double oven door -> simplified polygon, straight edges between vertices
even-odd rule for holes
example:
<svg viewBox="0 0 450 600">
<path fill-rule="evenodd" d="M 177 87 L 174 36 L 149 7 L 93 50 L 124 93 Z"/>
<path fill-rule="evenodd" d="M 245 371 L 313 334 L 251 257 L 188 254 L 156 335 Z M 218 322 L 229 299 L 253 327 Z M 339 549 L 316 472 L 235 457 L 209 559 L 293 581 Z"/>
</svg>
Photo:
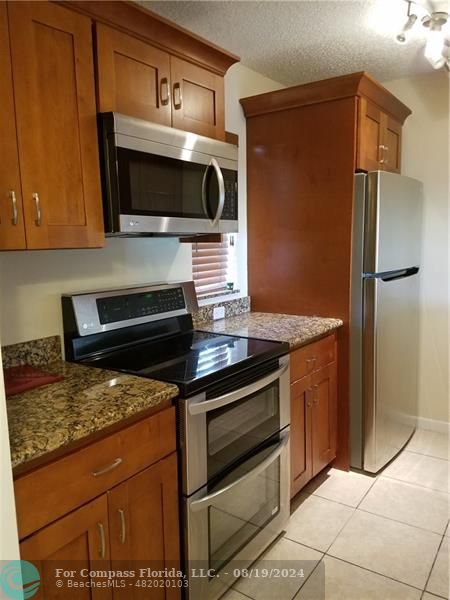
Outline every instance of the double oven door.
<svg viewBox="0 0 450 600">
<path fill-rule="evenodd" d="M 281 357 L 275 367 L 252 382 L 212 398 L 205 394 L 181 401 L 181 446 L 183 465 L 183 504 L 186 568 L 189 579 L 189 598 L 211 600 L 220 597 L 237 579 L 237 570 L 252 563 L 268 544 L 281 533 L 289 517 L 289 434 L 290 414 L 289 391 L 289 357 Z"/>
</svg>

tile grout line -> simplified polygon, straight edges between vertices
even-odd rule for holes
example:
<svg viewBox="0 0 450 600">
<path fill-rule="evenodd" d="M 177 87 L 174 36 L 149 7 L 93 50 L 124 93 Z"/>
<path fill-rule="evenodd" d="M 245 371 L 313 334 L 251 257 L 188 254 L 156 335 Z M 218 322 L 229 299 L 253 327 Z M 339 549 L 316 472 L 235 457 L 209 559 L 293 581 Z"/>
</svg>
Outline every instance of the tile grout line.
<svg viewBox="0 0 450 600">
<path fill-rule="evenodd" d="M 387 474 L 383 474 L 382 476 L 388 479 L 398 481 L 412 485 L 416 485 L 418 487 L 425 489 L 442 493 L 449 495 L 448 487 L 446 491 L 444 490 L 435 488 L 427 486 L 422 485 L 416 482 L 411 482 L 397 477 L 393 477 L 392 475 Z"/>
<path fill-rule="evenodd" d="M 405 448 L 404 451 L 407 452 L 414 453 L 412 454 L 417 454 L 421 456 L 425 456 L 430 458 L 434 458 L 438 460 L 441 460 L 449 462 L 449 459 L 447 458 L 442 458 L 442 457 L 430 454 L 426 454 L 426 453 L 415 450 L 410 450 L 412 449 Z"/>
<path fill-rule="evenodd" d="M 308 576 L 297 591 L 292 599 L 293 600 L 297 597 L 300 592 L 309 579 L 311 578 L 313 574 L 317 569 L 319 567 L 320 563 L 322 563 L 325 556 L 323 552 L 322 556 L 310 573 Z M 325 563 L 324 565 L 324 575 L 325 573 Z M 324 585 L 325 587 L 325 582 L 326 578 L 324 578 Z"/>
<path fill-rule="evenodd" d="M 427 533 L 431 533 L 435 535 L 442 536 L 446 533 L 443 533 L 428 529 L 403 521 L 384 515 L 370 511 L 366 509 L 358 507 L 356 510 L 368 514 L 401 524 L 423 531 Z"/>
<path fill-rule="evenodd" d="M 431 574 L 435 565 L 439 552 L 443 544 L 445 537 L 445 531 L 442 536 L 441 541 L 436 552 L 436 554 L 432 563 L 424 588 L 424 594 L 425 592 L 428 584 L 431 577 Z"/>
<path fill-rule="evenodd" d="M 415 529 L 440 536 L 445 535 L 448 525 L 446 527 L 444 534 L 428 529 L 423 528 L 413 524 L 390 517 L 369 511 L 360 507 L 361 502 L 362 502 L 374 484 L 373 483 L 371 487 L 362 499 L 360 503 L 356 507 L 323 497 L 316 494 L 310 494 L 307 496 L 314 496 L 327 501 L 349 508 L 353 510 L 353 514 L 349 518 L 339 532 L 340 533 L 345 526 L 358 510 L 367 514 L 370 514 L 375 516 L 381 518 L 401 524 L 411 527 Z M 422 489 L 426 489 L 440 493 L 446 494 L 445 493 L 438 490 L 432 490 L 423 486 L 417 486 Z M 290 516 L 292 519 L 293 514 L 302 506 L 300 504 Z M 410 484 L 401 480 L 394 479 L 394 481 L 397 481 L 411 485 L 416 485 L 414 484 Z M 308 545 L 301 542 L 287 538 L 293 541 L 302 545 Z M 324 552 L 323 550 L 319 550 L 310 546 L 307 546 L 310 548 L 320 552 Z M 333 542 L 336 541 L 337 535 Z"/>
<path fill-rule="evenodd" d="M 423 589 L 412 584 L 403 582 L 381 572 L 372 570 L 352 562 L 346 559 L 330 554 L 328 552 L 324 555 L 337 560 L 338 560 L 350 565 L 358 568 L 373 574 L 375 574 L 390 580 L 418 591 L 423 592 Z"/>
</svg>

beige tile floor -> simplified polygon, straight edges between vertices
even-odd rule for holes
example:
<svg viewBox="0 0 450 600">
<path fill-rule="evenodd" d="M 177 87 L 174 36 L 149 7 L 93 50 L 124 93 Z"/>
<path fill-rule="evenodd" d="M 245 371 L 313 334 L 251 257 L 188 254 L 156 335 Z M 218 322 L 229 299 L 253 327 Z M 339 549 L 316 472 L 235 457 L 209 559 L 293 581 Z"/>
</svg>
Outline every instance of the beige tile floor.
<svg viewBox="0 0 450 600">
<path fill-rule="evenodd" d="M 299 561 L 305 561 L 304 577 L 289 580 L 241 579 L 223 600 L 347 600 L 430 600 L 449 599 L 450 542 L 449 449 L 448 437 L 441 433 L 419 430 L 405 449 L 391 464 L 375 477 L 355 472 L 345 473 L 331 469 L 319 475 L 296 498 L 292 506 L 292 513 L 284 537 L 279 540 L 261 557 L 260 561 L 272 561 L 281 568 Z M 254 566 L 272 564 L 258 561 Z"/>
</svg>

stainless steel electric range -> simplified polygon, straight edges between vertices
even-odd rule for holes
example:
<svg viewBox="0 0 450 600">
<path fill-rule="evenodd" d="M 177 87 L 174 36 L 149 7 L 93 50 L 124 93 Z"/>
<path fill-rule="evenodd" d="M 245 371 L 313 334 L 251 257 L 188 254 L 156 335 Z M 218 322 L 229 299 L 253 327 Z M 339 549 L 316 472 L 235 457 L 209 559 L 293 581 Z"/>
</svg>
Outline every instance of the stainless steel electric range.
<svg viewBox="0 0 450 600">
<path fill-rule="evenodd" d="M 248 567 L 283 530 L 289 515 L 289 435 L 290 413 L 288 344 L 194 330 L 190 312 L 197 306 L 192 282 L 67 295 L 62 298 L 66 359 L 90 365 L 174 383 L 181 392 L 177 401 L 182 527 L 185 569 L 189 580 L 188 593 L 190 600 L 212 600 L 220 597 L 236 580 L 236 568 Z"/>
</svg>

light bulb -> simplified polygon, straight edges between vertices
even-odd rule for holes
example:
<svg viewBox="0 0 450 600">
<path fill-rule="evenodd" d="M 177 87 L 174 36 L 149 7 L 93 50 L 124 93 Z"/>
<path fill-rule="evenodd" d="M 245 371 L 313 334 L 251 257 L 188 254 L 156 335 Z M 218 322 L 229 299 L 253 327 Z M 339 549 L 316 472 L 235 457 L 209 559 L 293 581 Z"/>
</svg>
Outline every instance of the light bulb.
<svg viewBox="0 0 450 600">
<path fill-rule="evenodd" d="M 432 24 L 428 33 L 428 37 L 425 50 L 425 56 L 428 60 L 434 69 L 439 69 L 445 64 L 446 60 L 443 54 L 445 39 L 445 32 L 442 31 L 442 26 L 438 24 Z"/>
</svg>

